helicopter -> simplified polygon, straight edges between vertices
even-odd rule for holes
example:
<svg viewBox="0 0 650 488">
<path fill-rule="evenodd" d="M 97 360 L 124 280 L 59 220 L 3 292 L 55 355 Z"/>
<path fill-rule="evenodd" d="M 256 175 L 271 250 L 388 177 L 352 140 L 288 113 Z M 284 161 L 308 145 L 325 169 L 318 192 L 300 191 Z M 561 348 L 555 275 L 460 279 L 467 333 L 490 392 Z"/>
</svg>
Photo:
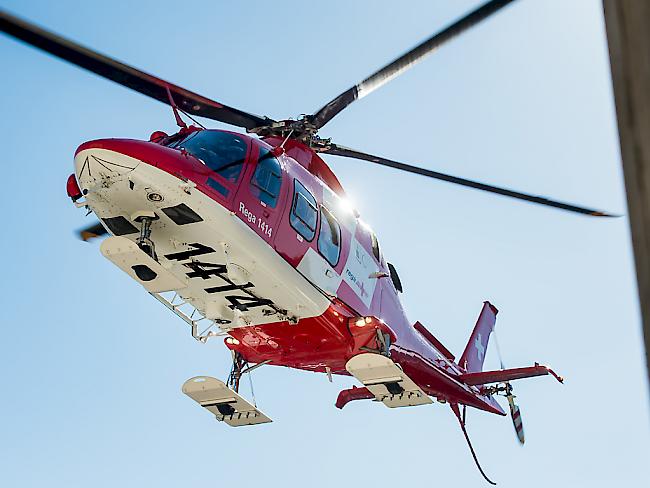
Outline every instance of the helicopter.
<svg viewBox="0 0 650 488">
<path fill-rule="evenodd" d="M 3 32 L 171 106 L 179 131 L 171 135 L 156 130 L 147 141 L 106 138 L 79 145 L 74 157 L 75 172 L 67 180 L 67 193 L 76 206 L 94 212 L 100 222 L 80 232 L 84 239 L 107 235 L 99 247 L 102 254 L 191 327 L 192 336 L 200 342 L 222 336 L 234 360 L 226 382 L 202 375 L 185 382 L 182 391 L 229 426 L 267 423 L 272 420 L 238 393 L 241 376 L 263 365 L 284 366 L 328 375 L 352 375 L 362 386 L 341 391 L 335 405 L 341 409 L 352 400 L 375 400 L 391 408 L 431 404 L 434 400 L 451 406 L 476 460 L 466 429 L 466 406 L 504 416 L 505 412 L 494 397 L 506 396 L 519 440 L 524 443 L 520 412 L 514 401 L 511 380 L 549 374 L 562 379 L 543 365 L 483 372 L 485 353 L 496 322 L 497 309 L 486 301 L 459 361 L 421 322 L 409 322 L 398 298 L 403 289 L 397 270 L 383 255 L 377 237 L 346 202 L 344 188 L 320 155 L 353 158 L 521 200 L 593 216 L 610 216 L 603 212 L 448 175 L 357 151 L 318 136 L 320 130 L 351 103 L 371 93 L 464 31 L 512 2 L 491 0 L 341 94 L 313 114 L 294 120 L 278 120 L 247 113 L 204 97 L 120 63 L 3 12 L 0 21 Z M 187 125 L 181 115 L 207 118 L 245 129 L 246 134 Z"/>
</svg>

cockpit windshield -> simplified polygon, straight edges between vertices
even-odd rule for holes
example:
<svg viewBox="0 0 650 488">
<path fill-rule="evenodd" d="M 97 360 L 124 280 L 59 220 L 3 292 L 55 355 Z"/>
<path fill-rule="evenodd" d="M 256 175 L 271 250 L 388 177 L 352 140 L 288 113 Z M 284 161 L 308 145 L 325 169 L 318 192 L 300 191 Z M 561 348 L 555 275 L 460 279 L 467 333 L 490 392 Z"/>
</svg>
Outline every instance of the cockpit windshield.
<svg viewBox="0 0 650 488">
<path fill-rule="evenodd" d="M 181 140 L 172 142 L 168 146 L 172 148 L 183 149 L 198 159 L 211 169 L 227 180 L 234 182 L 238 179 L 246 158 L 247 144 L 245 140 L 237 135 L 225 132 L 208 130 L 196 131 Z"/>
</svg>

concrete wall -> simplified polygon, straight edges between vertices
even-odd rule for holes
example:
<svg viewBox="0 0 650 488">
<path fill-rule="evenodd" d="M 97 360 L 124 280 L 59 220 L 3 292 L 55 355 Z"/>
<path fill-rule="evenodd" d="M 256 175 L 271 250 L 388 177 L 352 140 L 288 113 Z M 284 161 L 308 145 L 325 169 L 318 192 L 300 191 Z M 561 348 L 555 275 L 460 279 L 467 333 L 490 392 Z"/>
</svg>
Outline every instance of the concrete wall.
<svg viewBox="0 0 650 488">
<path fill-rule="evenodd" d="M 650 0 L 604 0 L 604 7 L 619 130 L 620 143 L 623 162 L 633 244 L 634 247 L 648 368 L 650 373 L 650 263 Z"/>
</svg>

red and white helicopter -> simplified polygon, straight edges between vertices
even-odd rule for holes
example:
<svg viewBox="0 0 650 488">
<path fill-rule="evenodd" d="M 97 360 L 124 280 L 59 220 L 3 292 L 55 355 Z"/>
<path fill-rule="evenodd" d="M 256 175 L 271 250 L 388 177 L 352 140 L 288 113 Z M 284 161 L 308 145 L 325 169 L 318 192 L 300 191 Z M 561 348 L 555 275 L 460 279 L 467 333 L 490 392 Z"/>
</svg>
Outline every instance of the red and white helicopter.
<svg viewBox="0 0 650 488">
<path fill-rule="evenodd" d="M 520 443 L 525 442 L 520 414 L 512 393 L 511 380 L 549 374 L 563 380 L 543 365 L 483 372 L 484 358 L 498 310 L 486 301 L 459 361 L 421 322 L 410 323 L 399 301 L 402 288 L 396 269 L 383 255 L 377 237 L 348 204 L 341 184 L 320 154 L 354 158 L 489 192 L 586 215 L 602 216 L 606 213 L 440 173 L 350 149 L 318 136 L 319 130 L 348 105 L 390 81 L 449 40 L 509 4 L 511 0 L 493 0 L 476 9 L 340 95 L 313 114 L 294 120 L 273 120 L 230 107 L 115 61 L 0 10 L 0 29 L 11 36 L 171 106 L 180 130 L 172 136 L 156 130 L 147 141 L 124 139 L 100 139 L 81 144 L 74 155 L 75 171 L 67 181 L 68 194 L 77 206 L 92 211 L 101 222 L 80 232 L 83 239 L 108 234 L 100 247 L 102 254 L 192 327 L 192 336 L 201 342 L 220 335 L 232 353 L 233 365 L 226 382 L 203 375 L 184 383 L 182 391 L 231 427 L 271 422 L 270 418 L 238 394 L 241 375 L 263 365 L 277 365 L 323 373 L 355 376 L 361 386 L 341 391 L 335 404 L 340 409 L 352 400 L 371 399 L 393 408 L 441 402 L 449 404 L 457 418 L 481 473 L 465 428 L 466 406 L 505 416 L 495 396 L 506 396 Z M 186 125 L 180 114 L 201 116 L 246 129 L 246 134 Z"/>
</svg>

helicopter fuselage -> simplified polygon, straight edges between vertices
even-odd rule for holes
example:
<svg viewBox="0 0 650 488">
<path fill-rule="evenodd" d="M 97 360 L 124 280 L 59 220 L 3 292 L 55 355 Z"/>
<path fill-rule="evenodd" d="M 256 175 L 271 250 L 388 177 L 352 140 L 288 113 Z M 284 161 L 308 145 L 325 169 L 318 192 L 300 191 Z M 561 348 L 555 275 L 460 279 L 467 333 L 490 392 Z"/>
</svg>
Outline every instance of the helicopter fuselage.
<svg viewBox="0 0 650 488">
<path fill-rule="evenodd" d="M 497 403 L 475 386 L 467 386 L 456 378 L 464 372 L 449 353 L 413 327 L 407 319 L 399 299 L 400 284 L 395 269 L 386 262 L 374 233 L 347 204 L 342 188 L 323 160 L 311 149 L 295 140 L 278 152 L 279 140 L 264 140 L 225 131 L 194 131 L 187 139 L 211 132 L 236 141 L 231 158 L 242 155 L 240 167 L 212 170 L 209 153 L 192 153 L 179 145 L 123 139 L 102 139 L 81 144 L 75 155 L 76 177 L 88 207 L 98 216 L 110 234 L 136 240 L 139 234 L 136 216 L 148 212 L 156 216 L 150 227 L 158 261 L 187 284 L 176 292 L 209 318 L 217 320 L 228 334 L 225 346 L 240 353 L 248 361 L 346 375 L 345 363 L 361 350 L 378 348 L 376 331 L 383 331 L 390 336 L 389 356 L 427 393 L 443 401 L 460 402 L 496 413 L 503 413 Z M 262 163 L 272 168 L 259 178 Z"/>
</svg>

